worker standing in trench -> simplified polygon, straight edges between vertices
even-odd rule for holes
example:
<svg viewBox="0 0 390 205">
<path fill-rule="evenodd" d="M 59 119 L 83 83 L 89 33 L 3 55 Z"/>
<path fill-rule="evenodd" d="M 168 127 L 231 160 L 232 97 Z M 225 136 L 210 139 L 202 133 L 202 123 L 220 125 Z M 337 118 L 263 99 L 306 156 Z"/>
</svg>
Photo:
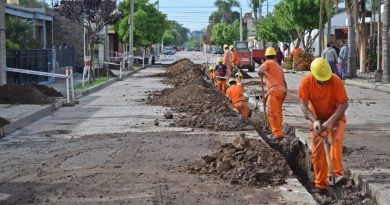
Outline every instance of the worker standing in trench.
<svg viewBox="0 0 390 205">
<path fill-rule="evenodd" d="M 272 134 L 267 136 L 269 140 L 275 140 L 279 141 L 283 139 L 284 135 L 282 128 L 282 108 L 284 101 L 286 97 L 287 90 L 287 86 L 282 68 L 280 66 L 276 61 L 276 52 L 274 48 L 270 47 L 266 49 L 265 56 L 266 60 L 261 66 L 257 68 L 257 72 L 260 77 L 265 77 L 268 90 L 268 97 L 267 101 L 268 107 L 268 119 L 272 130 Z"/>
<path fill-rule="evenodd" d="M 229 78 L 228 82 L 229 82 L 230 87 L 227 89 L 226 94 L 229 99 L 232 103 L 235 108 L 241 113 L 244 118 L 248 118 L 249 112 L 249 110 L 247 102 L 245 101 L 244 90 L 242 84 L 237 84 L 237 80 L 234 78 Z"/>
<path fill-rule="evenodd" d="M 215 72 L 214 70 L 215 75 L 216 83 L 218 89 L 225 94 L 226 92 L 226 79 L 227 69 L 225 65 L 223 63 L 223 59 L 224 58 L 220 57 L 217 59 L 218 63 L 215 67 Z"/>
<path fill-rule="evenodd" d="M 227 77 L 231 77 L 232 71 L 232 54 L 230 50 L 229 49 L 229 45 L 225 44 L 224 47 L 225 50 L 224 55 L 223 61 L 227 69 Z"/>
<path fill-rule="evenodd" d="M 326 59 L 322 58 L 316 58 L 311 64 L 311 73 L 303 78 L 300 83 L 298 93 L 300 100 L 301 108 L 306 118 L 310 120 L 310 132 L 312 156 L 312 161 L 314 169 L 315 179 L 315 188 L 312 193 L 326 194 L 328 185 L 328 167 L 324 145 L 321 136 L 325 130 L 328 132 L 327 140 L 331 146 L 330 153 L 331 160 L 333 165 L 336 184 L 344 180 L 342 164 L 342 149 L 343 137 L 346 121 L 345 112 L 348 106 L 348 97 L 344 86 L 340 78 L 335 74 L 333 74 L 330 66 Z"/>
<path fill-rule="evenodd" d="M 238 54 L 236 50 L 233 45 L 230 45 L 229 50 L 230 48 L 232 59 L 232 63 L 233 73 L 237 73 L 238 71 Z"/>
</svg>

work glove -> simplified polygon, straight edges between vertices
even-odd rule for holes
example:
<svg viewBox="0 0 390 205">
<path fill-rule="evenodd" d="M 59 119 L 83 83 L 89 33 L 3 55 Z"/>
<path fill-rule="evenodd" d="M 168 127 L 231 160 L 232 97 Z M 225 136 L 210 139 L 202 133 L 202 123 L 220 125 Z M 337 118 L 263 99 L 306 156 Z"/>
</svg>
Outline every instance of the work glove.
<svg viewBox="0 0 390 205">
<path fill-rule="evenodd" d="M 319 135 L 321 135 L 322 130 L 322 126 L 320 122 L 318 121 L 314 121 L 313 124 L 314 131 Z"/>
</svg>

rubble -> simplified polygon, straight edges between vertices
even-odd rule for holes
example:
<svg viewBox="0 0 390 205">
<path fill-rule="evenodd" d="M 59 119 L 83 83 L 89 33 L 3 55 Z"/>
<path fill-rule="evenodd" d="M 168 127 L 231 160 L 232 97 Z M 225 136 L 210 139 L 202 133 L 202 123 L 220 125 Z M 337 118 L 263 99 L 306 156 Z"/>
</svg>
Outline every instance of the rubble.
<svg viewBox="0 0 390 205">
<path fill-rule="evenodd" d="M 249 139 L 244 136 L 246 135 L 242 135 L 234 139 L 233 143 L 227 143 L 219 145 L 213 154 L 202 157 L 202 160 L 188 166 L 188 170 L 193 173 L 212 175 L 216 175 L 228 181 L 232 184 L 239 184 L 249 186 L 257 186 L 262 187 L 272 185 L 280 185 L 285 183 L 286 178 L 290 177 L 292 173 L 287 163 L 279 153 L 275 151 L 258 139 Z"/>
</svg>

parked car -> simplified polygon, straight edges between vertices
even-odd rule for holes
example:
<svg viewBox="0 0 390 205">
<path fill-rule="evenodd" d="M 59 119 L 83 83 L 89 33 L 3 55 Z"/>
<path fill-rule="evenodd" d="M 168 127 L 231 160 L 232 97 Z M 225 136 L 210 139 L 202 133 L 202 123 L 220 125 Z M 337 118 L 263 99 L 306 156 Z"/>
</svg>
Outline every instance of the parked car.
<svg viewBox="0 0 390 205">
<path fill-rule="evenodd" d="M 194 51 L 198 51 L 199 53 L 200 49 L 199 47 L 195 47 L 194 50 Z"/>
<path fill-rule="evenodd" d="M 170 47 L 165 47 L 164 50 L 164 55 L 175 55 L 176 51 L 175 52 L 174 48 Z"/>
<path fill-rule="evenodd" d="M 222 48 L 220 47 L 215 47 L 212 49 L 213 51 L 212 50 L 213 54 L 217 55 L 218 54 L 224 54 L 224 52 Z"/>
</svg>

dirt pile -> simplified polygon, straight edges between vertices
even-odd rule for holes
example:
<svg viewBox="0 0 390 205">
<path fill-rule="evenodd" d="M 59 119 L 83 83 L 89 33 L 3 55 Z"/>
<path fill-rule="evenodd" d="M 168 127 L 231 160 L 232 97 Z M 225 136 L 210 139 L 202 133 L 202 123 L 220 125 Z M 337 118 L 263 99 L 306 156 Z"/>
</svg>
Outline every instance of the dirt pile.
<svg viewBox="0 0 390 205">
<path fill-rule="evenodd" d="M 239 114 L 234 111 L 230 102 L 221 92 L 217 91 L 213 85 L 202 79 L 197 79 L 199 80 L 189 82 L 180 86 L 154 93 L 152 98 L 150 99 L 150 103 L 157 105 L 172 107 L 174 111 L 187 113 L 185 115 L 175 121 L 174 126 L 182 126 L 211 129 L 216 130 L 247 130 L 248 122 L 241 118 Z"/>
<path fill-rule="evenodd" d="M 187 169 L 194 173 L 207 174 L 213 174 L 217 175 L 233 184 L 239 184 L 251 186 L 258 186 L 279 185 L 285 183 L 285 179 L 291 175 L 292 173 L 287 163 L 280 154 L 259 140 L 246 138 L 242 135 L 236 138 L 233 143 L 220 144 L 215 153 L 202 157 L 202 161 L 197 162 L 189 166 Z"/>
<path fill-rule="evenodd" d="M 54 97 L 61 97 L 62 95 L 54 89 L 43 85 L 18 85 L 8 84 L 6 85 L 0 86 L 0 104 L 46 104 L 54 102 Z"/>
<path fill-rule="evenodd" d="M 229 101 L 224 94 L 218 91 L 215 86 L 209 83 L 204 80 L 204 74 L 201 70 L 201 65 L 194 64 L 188 60 L 181 60 L 181 61 L 167 68 L 165 75 L 168 82 L 174 85 L 174 88 L 171 88 L 160 91 L 153 92 L 147 101 L 151 104 L 172 107 L 172 109 L 178 112 L 187 113 L 175 120 L 174 126 L 182 126 L 198 128 L 204 128 L 216 130 L 225 130 L 229 131 L 234 130 L 239 131 L 248 129 L 248 122 L 241 117 L 234 109 Z"/>
<path fill-rule="evenodd" d="M 9 122 L 9 121 L 5 119 L 0 117 L 0 127 L 2 127 L 10 123 Z"/>
</svg>

